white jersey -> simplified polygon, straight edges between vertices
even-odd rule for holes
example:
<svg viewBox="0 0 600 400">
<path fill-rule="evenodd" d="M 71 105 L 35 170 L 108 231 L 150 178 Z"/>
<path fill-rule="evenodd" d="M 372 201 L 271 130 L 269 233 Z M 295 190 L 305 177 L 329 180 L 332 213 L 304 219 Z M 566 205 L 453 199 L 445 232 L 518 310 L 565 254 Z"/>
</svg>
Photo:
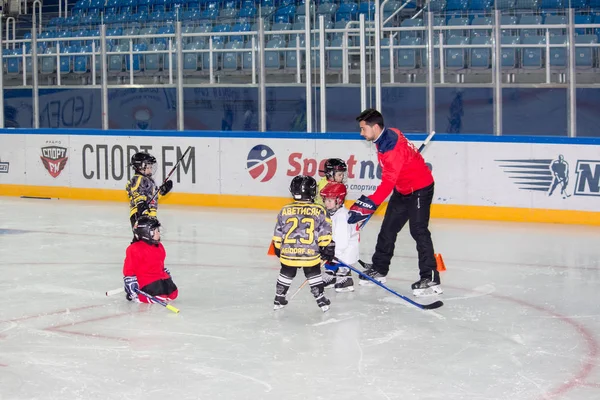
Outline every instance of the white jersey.
<svg viewBox="0 0 600 400">
<path fill-rule="evenodd" d="M 359 258 L 359 245 L 360 233 L 357 224 L 348 224 L 349 210 L 342 205 L 331 217 L 332 223 L 332 234 L 335 245 L 335 256 L 345 263 L 351 265 L 357 262 Z"/>
</svg>

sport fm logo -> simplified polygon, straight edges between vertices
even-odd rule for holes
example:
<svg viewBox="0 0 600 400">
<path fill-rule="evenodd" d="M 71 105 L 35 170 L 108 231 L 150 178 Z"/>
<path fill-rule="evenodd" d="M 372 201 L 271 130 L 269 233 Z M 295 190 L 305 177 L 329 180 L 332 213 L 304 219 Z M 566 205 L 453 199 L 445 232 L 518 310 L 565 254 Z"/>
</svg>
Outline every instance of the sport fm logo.
<svg viewBox="0 0 600 400">
<path fill-rule="evenodd" d="M 508 175 L 521 190 L 546 192 L 548 197 L 558 194 L 564 199 L 570 198 L 572 194 L 576 196 L 600 196 L 600 160 L 577 160 L 575 168 L 575 185 L 570 187 L 570 179 L 572 175 L 571 166 L 560 153 L 556 159 L 540 159 L 496 160 Z"/>
<path fill-rule="evenodd" d="M 269 147 L 265 145 L 257 145 L 250 150 L 247 159 L 247 169 L 251 177 L 256 180 L 257 178 L 261 182 L 266 182 L 272 179 L 276 172 L 277 168 L 277 159 L 273 150 Z"/>
<path fill-rule="evenodd" d="M 67 152 L 68 152 L 67 148 L 54 145 L 50 145 L 52 146 L 41 147 L 42 153 L 40 157 L 43 164 L 46 169 L 53 178 L 57 178 L 65 167 L 68 159 Z M 61 142 L 56 142 L 59 144 Z"/>
</svg>

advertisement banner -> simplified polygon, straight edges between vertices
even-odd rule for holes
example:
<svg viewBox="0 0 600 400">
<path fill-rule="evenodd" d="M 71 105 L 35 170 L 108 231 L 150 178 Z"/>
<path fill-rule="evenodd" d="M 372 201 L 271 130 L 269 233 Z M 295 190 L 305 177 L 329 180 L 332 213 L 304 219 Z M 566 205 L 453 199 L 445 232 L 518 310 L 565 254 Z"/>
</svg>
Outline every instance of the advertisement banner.
<svg viewBox="0 0 600 400">
<path fill-rule="evenodd" d="M 382 179 L 374 144 L 361 140 L 345 140 L 302 138 L 216 137 L 128 136 L 41 134 L 0 134 L 0 183 L 24 185 L 123 190 L 133 172 L 129 164 L 132 155 L 139 151 L 146 151 L 155 156 L 158 162 L 155 180 L 160 183 L 188 147 L 192 147 L 172 178 L 178 193 L 244 196 L 289 197 L 289 183 L 294 176 L 302 174 L 321 179 L 325 160 L 332 157 L 344 159 L 348 166 L 348 198 L 352 200 L 363 194 L 372 194 Z M 435 179 L 435 204 L 591 211 L 600 210 L 600 153 L 595 145 L 453 141 L 432 141 L 422 154 Z"/>
</svg>

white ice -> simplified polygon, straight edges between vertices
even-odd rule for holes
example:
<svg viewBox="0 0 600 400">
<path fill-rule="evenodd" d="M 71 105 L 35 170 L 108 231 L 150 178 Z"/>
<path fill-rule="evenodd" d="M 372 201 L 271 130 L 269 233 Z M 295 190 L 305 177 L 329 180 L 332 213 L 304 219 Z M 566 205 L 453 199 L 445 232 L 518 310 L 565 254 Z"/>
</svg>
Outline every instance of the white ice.
<svg viewBox="0 0 600 400">
<path fill-rule="evenodd" d="M 442 254 L 448 270 L 442 274 L 444 306 L 436 311 L 423 311 L 377 287 L 356 287 L 356 292 L 340 294 L 327 290 L 332 302 L 330 311 L 322 314 L 306 287 L 281 311 L 271 310 L 279 264 L 275 258 L 267 255 L 275 212 L 164 206 L 159 211 L 169 266 L 181 295 L 173 304 L 182 310 L 177 315 L 158 305 L 131 304 L 121 295 L 106 298 L 105 291 L 121 287 L 123 255 L 131 237 L 127 204 L 60 200 L 35 200 L 4 197 L 0 199 L 0 266 L 2 272 L 0 314 L 0 399 L 245 399 L 404 400 L 419 399 L 600 399 L 600 309 L 598 305 L 600 281 L 600 231 L 597 227 L 448 220 L 433 220 L 431 226 L 436 252 Z M 412 298 L 408 285 L 418 277 L 415 244 L 407 230 L 400 234 L 387 285 Z M 372 219 L 361 237 L 362 259 L 371 259 L 381 219 Z M 303 280 L 301 272 L 292 285 L 291 294 Z M 435 299 L 414 299 L 427 304 Z"/>
</svg>

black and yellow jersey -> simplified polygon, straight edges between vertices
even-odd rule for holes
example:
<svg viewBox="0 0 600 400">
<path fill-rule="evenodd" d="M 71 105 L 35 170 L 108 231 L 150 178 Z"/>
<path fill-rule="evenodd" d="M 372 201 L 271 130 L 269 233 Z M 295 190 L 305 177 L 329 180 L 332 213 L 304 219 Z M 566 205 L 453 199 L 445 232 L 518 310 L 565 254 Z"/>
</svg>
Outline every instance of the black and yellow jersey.
<svg viewBox="0 0 600 400">
<path fill-rule="evenodd" d="M 148 177 L 137 173 L 127 182 L 126 189 L 130 203 L 130 217 L 136 214 L 138 210 L 138 205 L 142 202 L 146 203 L 154 196 L 158 189 L 152 177 Z M 158 205 L 158 194 L 149 205 L 147 212 L 143 214 L 152 217 L 156 217 L 156 212 Z"/>
<path fill-rule="evenodd" d="M 332 223 L 324 207 L 313 203 L 299 201 L 284 206 L 278 215 L 273 238 L 273 245 L 281 251 L 280 260 L 281 264 L 291 267 L 312 267 L 320 264 L 320 247 L 324 247 L 330 244 L 332 240 Z"/>
</svg>

